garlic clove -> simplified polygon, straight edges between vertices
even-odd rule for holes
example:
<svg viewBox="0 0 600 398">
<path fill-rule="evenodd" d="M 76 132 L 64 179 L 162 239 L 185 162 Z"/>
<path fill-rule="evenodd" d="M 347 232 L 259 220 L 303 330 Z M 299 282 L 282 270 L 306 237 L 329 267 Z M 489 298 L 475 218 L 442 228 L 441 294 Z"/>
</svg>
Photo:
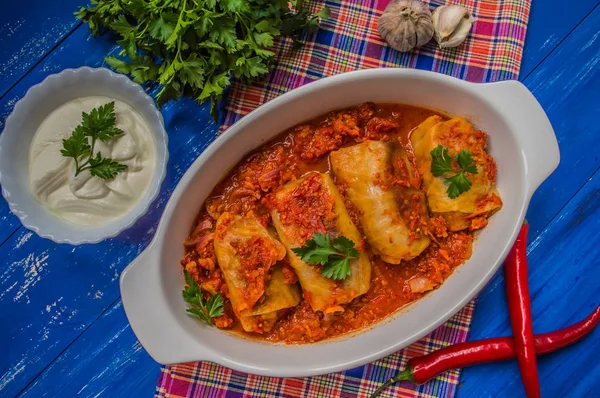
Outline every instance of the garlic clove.
<svg viewBox="0 0 600 398">
<path fill-rule="evenodd" d="M 466 8 L 458 5 L 451 5 L 449 6 L 440 6 L 432 13 L 432 20 L 435 32 L 435 38 L 438 43 L 440 48 L 449 48 L 456 47 L 462 43 L 466 38 L 472 27 L 472 25 L 475 20 Z"/>
<path fill-rule="evenodd" d="M 444 40 L 439 43 L 440 48 L 451 48 L 459 46 L 466 38 L 470 31 L 472 26 L 472 23 L 470 19 L 462 19 L 461 21 L 453 33 Z"/>
</svg>

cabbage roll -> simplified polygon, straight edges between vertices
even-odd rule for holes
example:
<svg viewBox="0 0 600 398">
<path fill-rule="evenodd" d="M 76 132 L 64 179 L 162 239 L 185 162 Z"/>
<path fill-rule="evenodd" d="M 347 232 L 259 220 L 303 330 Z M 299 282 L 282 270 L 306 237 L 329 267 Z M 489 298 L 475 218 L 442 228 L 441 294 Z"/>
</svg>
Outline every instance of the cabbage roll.
<svg viewBox="0 0 600 398">
<path fill-rule="evenodd" d="M 359 211 L 359 222 L 373 252 L 389 263 L 398 264 L 403 260 L 409 260 L 419 255 L 430 243 L 430 239 L 427 235 L 428 215 L 424 194 L 412 185 L 418 185 L 418 179 L 405 151 L 398 140 L 390 141 L 365 141 L 359 144 L 341 149 L 330 154 L 330 161 L 338 184 L 344 188 L 345 195 Z"/>
<path fill-rule="evenodd" d="M 301 294 L 297 283 L 291 284 L 287 284 L 283 272 L 283 263 L 277 263 L 274 267 L 269 281 L 268 281 L 264 295 L 254 307 L 248 312 L 244 312 L 239 317 L 242 326 L 246 332 L 250 332 L 263 333 L 271 330 L 274 324 L 278 320 L 279 311 L 288 308 L 294 307 L 300 303 L 301 299 Z"/>
<path fill-rule="evenodd" d="M 346 303 L 368 291 L 371 277 L 371 263 L 365 251 L 361 235 L 351 220 L 340 194 L 329 176 L 321 173 L 311 173 L 298 180 L 289 183 L 267 198 L 267 205 L 271 213 L 272 219 L 280 239 L 286 248 L 290 265 L 295 271 L 306 299 L 314 310 L 330 313 L 344 310 L 340 305 Z M 307 240 L 312 239 L 314 233 L 329 233 L 331 237 L 344 236 L 353 241 L 360 253 L 358 258 L 350 260 L 351 274 L 341 281 L 329 279 L 321 274 L 321 265 L 306 264 L 291 249 L 304 246 Z"/>
<path fill-rule="evenodd" d="M 286 249 L 269 231 L 252 212 L 242 217 L 225 212 L 218 218 L 214 242 L 215 251 L 218 263 L 228 287 L 229 297 L 235 314 L 239 318 L 244 329 L 249 332 L 260 332 L 268 331 L 277 319 L 277 314 L 279 310 L 296 306 L 300 302 L 301 296 L 297 284 L 287 284 L 284 278 L 280 261 L 286 256 Z"/>
<path fill-rule="evenodd" d="M 418 169 L 423 179 L 423 185 L 426 192 L 428 207 L 433 215 L 442 215 L 451 231 L 456 231 L 468 228 L 472 230 L 484 227 L 487 223 L 487 218 L 501 208 L 502 202 L 495 185 L 496 165 L 491 155 L 487 154 L 487 136 L 483 131 L 474 130 L 471 124 L 461 117 L 456 117 L 444 122 L 439 116 L 432 116 L 419 125 L 412 133 L 410 139 L 413 147 Z M 469 190 L 452 199 L 448 195 L 444 176 L 436 177 L 431 172 L 432 157 L 430 152 L 439 145 L 448 149 L 451 156 L 455 156 L 462 150 L 469 150 L 478 174 L 468 174 L 468 178 L 472 184 Z"/>
</svg>

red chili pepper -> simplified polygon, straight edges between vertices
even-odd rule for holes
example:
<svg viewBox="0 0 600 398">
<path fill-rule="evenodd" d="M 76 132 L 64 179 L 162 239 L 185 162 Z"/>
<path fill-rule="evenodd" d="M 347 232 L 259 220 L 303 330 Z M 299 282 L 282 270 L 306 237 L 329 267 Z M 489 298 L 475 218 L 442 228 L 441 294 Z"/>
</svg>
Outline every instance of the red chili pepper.
<svg viewBox="0 0 600 398">
<path fill-rule="evenodd" d="M 505 263 L 505 269 L 506 291 L 509 311 L 518 363 L 520 369 L 521 377 L 527 397 L 532 398 L 539 398 L 541 394 L 535 352 L 529 289 L 528 285 L 527 240 L 529 226 L 526 219 L 515 242 L 507 257 Z"/>
<path fill-rule="evenodd" d="M 422 384 L 430 380 L 439 374 L 453 369 L 466 367 L 477 364 L 512 359 L 516 357 L 516 348 L 512 337 L 500 337 L 456 344 L 433 352 L 427 355 L 410 359 L 405 370 L 399 373 L 387 381 L 369 397 L 373 398 L 378 397 L 385 388 L 399 381 L 410 381 L 417 384 Z M 600 321 L 600 306 L 598 306 L 593 313 L 583 320 L 568 327 L 552 332 L 534 336 L 535 352 L 540 355 L 549 353 L 565 347 L 578 341 L 592 331 Z"/>
</svg>

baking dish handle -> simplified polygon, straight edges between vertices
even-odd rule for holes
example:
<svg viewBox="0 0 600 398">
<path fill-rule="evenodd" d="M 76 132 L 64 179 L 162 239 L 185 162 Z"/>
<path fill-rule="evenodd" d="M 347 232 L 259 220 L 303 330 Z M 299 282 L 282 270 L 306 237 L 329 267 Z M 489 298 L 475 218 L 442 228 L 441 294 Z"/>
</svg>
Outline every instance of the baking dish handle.
<svg viewBox="0 0 600 398">
<path fill-rule="evenodd" d="M 161 364 L 169 364 L 185 362 L 193 360 L 214 360 L 214 353 L 205 347 L 201 347 L 202 357 L 198 358 L 197 342 L 185 331 L 185 327 L 175 327 L 182 322 L 174 316 L 174 311 L 169 306 L 169 300 L 182 300 L 180 293 L 177 297 L 168 297 L 164 288 L 161 272 L 161 251 L 156 238 L 146 250 L 130 263 L 122 273 L 120 279 L 120 288 L 124 309 L 129 322 L 134 333 L 142 345 L 154 360 Z M 178 285 L 183 286 L 183 280 L 178 280 Z M 191 356 L 191 352 L 195 352 L 195 356 Z"/>
<path fill-rule="evenodd" d="M 525 164 L 525 169 L 528 193 L 530 197 L 539 186 L 557 167 L 560 161 L 559 146 L 552 126 L 544 110 L 532 93 L 521 83 L 517 81 L 506 81 L 482 85 L 487 90 L 486 99 L 492 102 L 494 108 L 501 113 L 511 126 L 512 130 L 516 132 L 516 136 Z"/>
</svg>

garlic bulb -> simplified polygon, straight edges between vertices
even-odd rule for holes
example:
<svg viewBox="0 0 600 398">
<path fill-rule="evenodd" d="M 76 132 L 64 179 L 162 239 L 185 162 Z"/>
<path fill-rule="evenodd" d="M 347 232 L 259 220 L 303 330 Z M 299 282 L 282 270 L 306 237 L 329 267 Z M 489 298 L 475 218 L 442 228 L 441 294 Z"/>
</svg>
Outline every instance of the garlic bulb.
<svg viewBox="0 0 600 398">
<path fill-rule="evenodd" d="M 475 19 L 471 15 L 467 9 L 458 5 L 452 5 L 448 6 L 444 5 L 435 9 L 432 16 L 433 24 L 435 31 L 435 38 L 438 43 L 440 48 L 449 48 L 456 47 L 463 42 L 470 31 L 473 23 Z"/>
<path fill-rule="evenodd" d="M 415 47 L 422 46 L 431 40 L 434 32 L 431 13 L 427 5 L 417 0 L 392 0 L 380 18 L 378 24 L 378 28 L 381 35 L 390 46 L 398 51 L 405 52 L 409 51 Z"/>
</svg>

